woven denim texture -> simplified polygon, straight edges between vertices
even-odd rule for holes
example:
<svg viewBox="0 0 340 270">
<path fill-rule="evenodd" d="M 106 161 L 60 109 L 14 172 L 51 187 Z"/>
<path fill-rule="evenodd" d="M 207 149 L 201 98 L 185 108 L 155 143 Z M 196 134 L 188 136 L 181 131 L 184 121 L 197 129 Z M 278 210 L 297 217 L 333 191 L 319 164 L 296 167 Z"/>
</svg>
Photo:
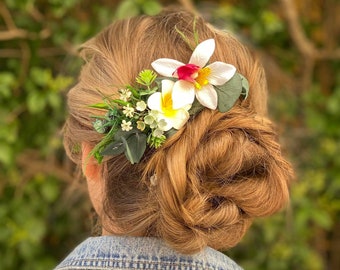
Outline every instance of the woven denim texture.
<svg viewBox="0 0 340 270">
<path fill-rule="evenodd" d="M 72 251 L 54 270 L 71 270 L 87 269 L 91 270 L 108 269 L 128 269 L 181 270 L 195 270 L 199 269 L 220 270 L 242 270 L 242 268 L 225 255 L 211 248 L 207 248 L 202 252 L 192 255 L 185 255 L 178 253 L 170 248 L 161 240 L 156 238 L 140 237 L 127 237 L 105 236 L 99 237 L 91 237 L 87 239 Z"/>
</svg>

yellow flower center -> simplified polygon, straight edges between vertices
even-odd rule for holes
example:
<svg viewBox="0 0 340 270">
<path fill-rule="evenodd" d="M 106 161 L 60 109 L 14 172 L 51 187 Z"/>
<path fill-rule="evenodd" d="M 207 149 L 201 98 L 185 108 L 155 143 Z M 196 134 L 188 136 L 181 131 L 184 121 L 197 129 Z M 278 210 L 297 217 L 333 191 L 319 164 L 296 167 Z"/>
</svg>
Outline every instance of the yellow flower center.
<svg viewBox="0 0 340 270">
<path fill-rule="evenodd" d="M 198 74 L 196 78 L 195 79 L 195 88 L 199 90 L 204 86 L 208 84 L 209 82 L 207 78 L 211 73 L 211 69 L 208 67 L 206 67 L 199 70 L 198 69 Z"/>
<path fill-rule="evenodd" d="M 170 92 L 162 96 L 162 110 L 165 116 L 169 117 L 173 117 L 176 113 L 176 110 L 173 109 L 173 104 L 171 92 Z"/>
</svg>

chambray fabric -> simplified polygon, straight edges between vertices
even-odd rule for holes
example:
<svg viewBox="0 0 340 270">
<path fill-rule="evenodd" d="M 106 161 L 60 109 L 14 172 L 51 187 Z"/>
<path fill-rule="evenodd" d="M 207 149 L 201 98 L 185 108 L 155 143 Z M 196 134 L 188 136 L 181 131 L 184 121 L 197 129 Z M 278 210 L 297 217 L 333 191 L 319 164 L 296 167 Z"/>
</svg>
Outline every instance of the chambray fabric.
<svg viewBox="0 0 340 270">
<path fill-rule="evenodd" d="M 101 237 L 92 237 L 87 239 L 72 251 L 54 270 L 73 270 L 86 269 L 90 270 L 111 269 L 151 269 L 158 270 L 162 269 L 171 270 L 196 270 L 200 269 L 219 270 L 242 270 L 242 268 L 225 255 L 211 248 L 207 248 L 203 251 L 194 255 L 183 255 L 178 253 L 165 245 L 163 241 L 156 238 L 138 237 L 99 236 Z"/>
</svg>

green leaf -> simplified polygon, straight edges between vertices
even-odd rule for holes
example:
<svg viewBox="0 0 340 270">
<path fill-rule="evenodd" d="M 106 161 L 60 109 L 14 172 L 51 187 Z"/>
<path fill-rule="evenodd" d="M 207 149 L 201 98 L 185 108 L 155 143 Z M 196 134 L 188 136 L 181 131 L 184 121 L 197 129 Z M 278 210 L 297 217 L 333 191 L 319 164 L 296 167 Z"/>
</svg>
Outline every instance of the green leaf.
<svg viewBox="0 0 340 270">
<path fill-rule="evenodd" d="M 218 110 L 221 112 L 226 112 L 230 110 L 234 105 L 235 103 L 239 98 L 242 91 L 242 79 L 241 77 L 237 72 L 228 82 L 223 85 L 219 86 L 214 86 L 218 96 Z"/>
<path fill-rule="evenodd" d="M 0 75 L 0 96 L 6 97 L 10 97 L 12 91 L 10 90 L 14 87 L 15 83 L 15 77 L 12 73 L 8 72 L 1 72 Z"/>
<path fill-rule="evenodd" d="M 195 16 L 193 23 L 193 29 L 194 37 L 196 45 L 196 47 L 199 43 L 199 36 L 196 26 L 197 21 L 197 17 Z"/>
<path fill-rule="evenodd" d="M 242 80 L 242 89 L 241 94 L 243 97 L 243 99 L 247 99 L 249 91 L 249 83 L 247 79 L 241 74 L 238 73 L 239 77 L 240 76 Z"/>
<path fill-rule="evenodd" d="M 138 75 L 136 79 L 136 82 L 142 85 L 149 86 L 152 84 L 155 79 L 156 79 L 157 75 L 154 71 L 147 69 L 143 69 Z"/>
<path fill-rule="evenodd" d="M 37 86 L 45 87 L 48 83 L 49 81 L 53 80 L 52 75 L 51 69 L 44 69 L 36 67 L 32 67 L 30 74 L 31 78 L 33 81 Z"/>
<path fill-rule="evenodd" d="M 125 87 L 130 90 L 133 96 L 134 97 L 138 99 L 140 98 L 140 93 L 133 87 L 128 85 L 128 86 Z"/>
<path fill-rule="evenodd" d="M 171 129 L 165 132 L 166 139 L 167 138 L 169 138 L 174 135 L 177 131 L 176 129 L 172 128 Z"/>
<path fill-rule="evenodd" d="M 125 149 L 125 154 L 128 160 L 133 164 L 138 163 L 142 157 L 145 151 L 146 147 L 146 142 L 147 138 L 146 134 L 142 133 L 138 132 L 140 133 L 135 133 L 126 139 L 127 138 L 121 137 L 122 142 L 124 143 Z"/>
<path fill-rule="evenodd" d="M 140 13 L 138 3 L 135 2 L 135 0 L 125 0 L 124 2 L 123 0 L 116 10 L 115 15 L 117 18 L 118 19 L 122 19 L 138 15 Z"/>
<path fill-rule="evenodd" d="M 11 164 L 13 156 L 13 150 L 11 146 L 7 144 L 0 142 L 0 164 L 2 163 L 7 166 L 9 167 L 10 163 Z"/>
<path fill-rule="evenodd" d="M 150 15 L 155 15 L 161 11 L 162 7 L 158 2 L 159 1 L 153 0 L 147 0 L 142 3 L 142 9 L 145 14 Z"/>
<path fill-rule="evenodd" d="M 115 99 L 111 101 L 119 105 L 123 106 L 127 106 L 129 103 L 119 99 Z"/>
<path fill-rule="evenodd" d="M 140 131 L 138 129 L 134 128 L 132 130 L 128 131 L 124 131 L 121 129 L 119 129 L 119 130 L 115 132 L 114 136 L 114 140 L 117 141 L 123 142 L 122 141 L 121 139 L 122 137 L 127 138 L 131 136 L 131 135 L 135 133 L 139 133 Z"/>
<path fill-rule="evenodd" d="M 111 155 L 113 156 L 118 155 L 124 152 L 128 160 L 133 164 L 139 162 L 143 155 L 145 151 L 146 147 L 147 136 L 143 133 L 136 129 L 133 129 L 129 131 L 125 131 L 119 130 L 115 133 L 114 137 L 114 141 L 107 145 L 100 153 L 102 155 Z"/>
<path fill-rule="evenodd" d="M 102 150 L 100 154 L 103 155 L 111 155 L 113 156 L 118 155 L 124 152 L 125 148 L 123 142 L 119 141 L 115 141 L 109 144 Z"/>
<path fill-rule="evenodd" d="M 27 105 L 29 112 L 31 112 L 33 114 L 39 113 L 43 111 L 46 105 L 46 101 L 47 101 L 45 96 L 43 93 L 36 91 L 32 92 L 30 92 L 27 98 Z"/>
<path fill-rule="evenodd" d="M 200 112 L 204 109 L 204 106 L 200 104 L 198 100 L 195 99 L 189 111 L 190 116 L 191 115 L 194 115 Z"/>
<path fill-rule="evenodd" d="M 144 89 L 139 91 L 140 96 L 148 96 L 154 93 L 159 89 L 157 88 L 153 87 L 155 88 L 149 89 L 151 90 Z"/>
<path fill-rule="evenodd" d="M 107 110 L 111 108 L 105 103 L 97 103 L 95 104 L 89 105 L 90 108 L 105 109 Z"/>
<path fill-rule="evenodd" d="M 195 47 L 193 46 L 192 45 L 189 39 L 185 34 L 185 33 L 178 29 L 176 25 L 175 27 L 175 30 L 181 37 L 186 44 L 187 42 L 187 44 L 192 51 L 194 51 Z"/>
</svg>

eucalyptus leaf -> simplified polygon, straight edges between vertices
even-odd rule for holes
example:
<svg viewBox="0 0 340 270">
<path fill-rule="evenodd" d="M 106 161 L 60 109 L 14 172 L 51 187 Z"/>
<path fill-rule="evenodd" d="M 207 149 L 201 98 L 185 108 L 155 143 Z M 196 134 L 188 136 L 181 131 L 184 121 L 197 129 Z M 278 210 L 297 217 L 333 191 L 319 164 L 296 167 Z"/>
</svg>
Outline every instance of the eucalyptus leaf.
<svg viewBox="0 0 340 270">
<path fill-rule="evenodd" d="M 103 155 L 111 155 L 113 156 L 118 155 L 124 152 L 125 149 L 124 146 L 123 142 L 119 141 L 115 141 L 109 144 L 102 150 L 100 154 Z"/>
<path fill-rule="evenodd" d="M 242 89 L 241 94 L 243 97 L 243 99 L 247 99 L 249 91 L 249 83 L 247 79 L 241 74 L 237 74 L 241 77 L 242 81 Z"/>
<path fill-rule="evenodd" d="M 142 157 L 145 151 L 147 138 L 146 134 L 142 133 L 138 132 L 140 133 L 135 133 L 130 136 L 126 139 L 125 137 L 121 137 L 121 139 L 123 143 L 125 148 L 124 152 L 127 158 L 131 163 L 131 164 L 138 163 Z"/>
<path fill-rule="evenodd" d="M 168 138 L 169 138 L 174 135 L 177 131 L 177 130 L 173 128 L 165 132 L 165 136 Z"/>
<path fill-rule="evenodd" d="M 191 115 L 195 115 L 200 112 L 204 109 L 204 106 L 200 104 L 198 100 L 196 99 L 195 99 L 189 111 L 190 116 Z"/>
<path fill-rule="evenodd" d="M 219 86 L 214 86 L 218 96 L 218 110 L 221 112 L 226 112 L 230 110 L 234 105 L 235 103 L 239 98 L 242 91 L 242 80 L 241 76 L 237 73 L 235 73 L 235 74 L 228 82 L 223 85 Z"/>
<path fill-rule="evenodd" d="M 118 130 L 114 135 L 114 140 L 117 141 L 122 142 L 121 138 L 124 137 L 126 139 L 128 139 L 131 135 L 136 133 L 140 133 L 140 131 L 138 129 L 134 128 L 132 130 L 128 131 L 124 131 L 121 129 Z"/>
</svg>

